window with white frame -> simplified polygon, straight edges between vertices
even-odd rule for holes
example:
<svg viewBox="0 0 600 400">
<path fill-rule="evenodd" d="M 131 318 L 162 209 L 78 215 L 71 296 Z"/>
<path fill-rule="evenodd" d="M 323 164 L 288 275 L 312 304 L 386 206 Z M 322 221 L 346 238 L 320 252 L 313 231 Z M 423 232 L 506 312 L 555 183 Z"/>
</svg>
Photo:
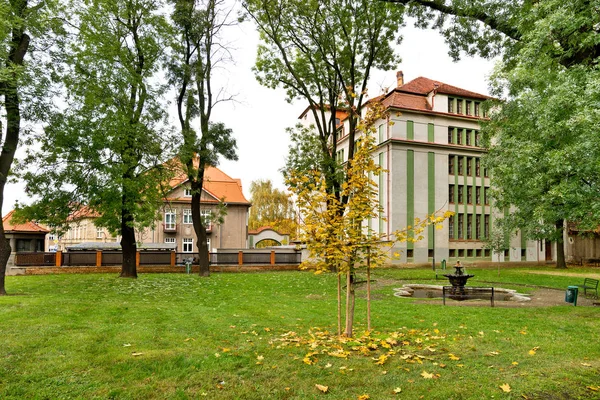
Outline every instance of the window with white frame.
<svg viewBox="0 0 600 400">
<path fill-rule="evenodd" d="M 184 191 L 184 197 L 192 197 L 192 192 L 191 188 L 185 188 Z"/>
<path fill-rule="evenodd" d="M 96 238 L 98 239 L 102 239 L 104 236 L 104 229 L 102 228 L 97 228 L 96 231 Z"/>
<path fill-rule="evenodd" d="M 192 210 L 190 209 L 184 209 L 183 212 L 183 224 L 192 224 Z"/>
<path fill-rule="evenodd" d="M 165 239 L 165 243 L 176 243 L 176 238 L 172 237 L 166 237 Z"/>
<path fill-rule="evenodd" d="M 191 238 L 183 238 L 182 247 L 182 252 L 189 253 L 193 252 L 193 239 Z"/>
<path fill-rule="evenodd" d="M 207 238 L 207 247 L 209 252 L 211 251 L 211 247 L 210 246 L 211 242 L 210 238 Z"/>
<path fill-rule="evenodd" d="M 165 212 L 164 226 L 166 230 L 175 230 L 176 228 L 176 211 L 174 210 L 170 210 Z"/>
<path fill-rule="evenodd" d="M 206 230 L 210 230 L 212 227 L 212 220 L 211 222 L 212 216 L 212 211 L 208 210 L 201 210 L 201 215 L 202 221 L 204 225 Z"/>
</svg>

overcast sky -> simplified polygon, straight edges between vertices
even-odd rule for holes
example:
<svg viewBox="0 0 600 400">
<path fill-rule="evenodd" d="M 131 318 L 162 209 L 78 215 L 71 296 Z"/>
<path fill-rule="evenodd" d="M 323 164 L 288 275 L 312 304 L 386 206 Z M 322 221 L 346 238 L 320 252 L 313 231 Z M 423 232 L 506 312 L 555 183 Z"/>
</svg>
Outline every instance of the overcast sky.
<svg viewBox="0 0 600 400">
<path fill-rule="evenodd" d="M 213 114 L 214 122 L 221 121 L 227 126 L 232 129 L 237 140 L 239 160 L 235 162 L 225 161 L 218 166 L 229 176 L 241 179 L 245 195 L 250 200 L 249 188 L 252 181 L 270 179 L 279 189 L 284 189 L 283 180 L 279 170 L 283 167 L 285 158 L 288 152 L 289 140 L 285 129 L 296 124 L 300 113 L 306 108 L 306 103 L 300 101 L 290 104 L 286 102 L 283 90 L 274 90 L 263 87 L 258 84 L 251 69 L 255 60 L 258 35 L 251 23 L 247 22 L 239 26 L 230 29 L 231 40 L 234 47 L 233 54 L 235 65 L 227 65 L 227 85 L 229 92 L 236 94 L 237 101 L 233 103 L 219 103 Z M 397 52 L 403 59 L 394 71 L 375 71 L 370 83 L 369 92 L 374 96 L 379 94 L 382 87 L 394 87 L 396 83 L 396 71 L 403 70 L 405 83 L 420 76 L 429 78 L 479 93 L 488 94 L 487 79 L 493 68 L 492 62 L 476 58 L 465 58 L 455 64 L 447 54 L 447 47 L 440 35 L 436 31 L 422 30 L 407 26 L 402 31 L 404 39 Z M 26 203 L 29 201 L 20 184 L 8 183 L 5 189 L 5 197 L 2 211 L 4 215 L 14 207 L 15 201 Z"/>
</svg>

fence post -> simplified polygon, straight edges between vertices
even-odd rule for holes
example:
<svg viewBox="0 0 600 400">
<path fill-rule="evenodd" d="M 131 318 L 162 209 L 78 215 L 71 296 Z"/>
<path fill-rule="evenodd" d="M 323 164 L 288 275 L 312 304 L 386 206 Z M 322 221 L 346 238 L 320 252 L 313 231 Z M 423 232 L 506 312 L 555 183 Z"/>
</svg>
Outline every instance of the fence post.
<svg viewBox="0 0 600 400">
<path fill-rule="evenodd" d="M 136 268 L 140 266 L 140 252 L 138 251 L 136 251 Z"/>
<path fill-rule="evenodd" d="M 98 250 L 96 252 L 96 267 L 101 267 L 102 265 L 102 251 Z"/>
<path fill-rule="evenodd" d="M 238 256 L 238 265 L 243 265 L 243 251 L 239 251 Z"/>
<path fill-rule="evenodd" d="M 62 250 L 61 252 L 60 250 L 56 252 L 55 257 L 55 263 L 56 267 L 61 267 L 62 265 Z"/>
<path fill-rule="evenodd" d="M 174 267 L 176 263 L 176 253 L 175 251 L 171 251 L 170 264 L 171 267 Z"/>
<path fill-rule="evenodd" d="M 276 251 L 272 250 L 270 256 L 270 264 L 273 265 L 275 264 L 275 252 Z"/>
</svg>

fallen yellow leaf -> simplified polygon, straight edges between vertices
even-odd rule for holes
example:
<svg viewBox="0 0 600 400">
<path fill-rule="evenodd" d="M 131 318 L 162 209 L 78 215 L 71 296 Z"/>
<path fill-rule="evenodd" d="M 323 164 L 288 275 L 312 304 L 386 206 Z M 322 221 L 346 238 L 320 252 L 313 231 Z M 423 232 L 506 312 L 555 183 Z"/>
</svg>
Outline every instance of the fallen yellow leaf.
<svg viewBox="0 0 600 400">
<path fill-rule="evenodd" d="M 262 355 L 258 355 L 257 358 L 258 361 L 260 361 L 264 360 L 264 356 Z"/>
<path fill-rule="evenodd" d="M 587 389 L 597 392 L 600 391 L 600 386 L 587 386 Z"/>
<path fill-rule="evenodd" d="M 512 365 L 515 366 L 519 365 L 519 363 L 517 362 L 512 362 Z"/>
<path fill-rule="evenodd" d="M 143 354 L 144 353 L 138 352 L 134 352 L 133 354 L 132 352 L 132 356 L 139 356 Z"/>
<path fill-rule="evenodd" d="M 592 365 L 588 363 L 581 363 L 582 366 L 591 367 Z"/>
<path fill-rule="evenodd" d="M 371 397 L 367 394 L 365 394 L 358 396 L 357 400 L 369 400 L 370 398 Z"/>
<path fill-rule="evenodd" d="M 396 388 L 392 391 L 396 394 L 403 392 L 401 391 L 403 390 L 399 387 Z"/>
<path fill-rule="evenodd" d="M 319 384 L 315 384 L 315 387 L 319 390 L 324 393 L 327 393 L 328 391 L 328 386 L 321 385 Z"/>
<path fill-rule="evenodd" d="M 511 388 L 509 384 L 505 383 L 505 384 L 499 386 L 502 391 L 506 393 L 507 393 L 511 392 Z"/>
<path fill-rule="evenodd" d="M 457 356 L 451 353 L 450 352 L 449 357 L 450 359 L 454 361 L 456 361 L 460 360 L 460 357 Z"/>
<path fill-rule="evenodd" d="M 435 376 L 431 373 L 429 373 L 425 371 L 424 371 L 420 374 L 423 378 L 427 379 L 431 379 Z"/>
</svg>

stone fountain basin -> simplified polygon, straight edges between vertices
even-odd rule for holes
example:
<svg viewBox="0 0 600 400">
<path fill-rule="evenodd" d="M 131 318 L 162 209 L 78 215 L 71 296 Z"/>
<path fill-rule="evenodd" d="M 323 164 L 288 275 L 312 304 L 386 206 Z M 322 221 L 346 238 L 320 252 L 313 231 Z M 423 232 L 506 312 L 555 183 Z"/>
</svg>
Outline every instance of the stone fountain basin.
<svg viewBox="0 0 600 400">
<path fill-rule="evenodd" d="M 442 294 L 443 286 L 439 285 L 421 284 L 407 284 L 400 288 L 394 288 L 394 296 L 399 297 L 428 298 L 442 298 Z M 515 290 L 502 288 L 494 287 L 494 301 L 508 301 L 523 302 L 532 301 L 528 295 L 519 293 Z"/>
</svg>

